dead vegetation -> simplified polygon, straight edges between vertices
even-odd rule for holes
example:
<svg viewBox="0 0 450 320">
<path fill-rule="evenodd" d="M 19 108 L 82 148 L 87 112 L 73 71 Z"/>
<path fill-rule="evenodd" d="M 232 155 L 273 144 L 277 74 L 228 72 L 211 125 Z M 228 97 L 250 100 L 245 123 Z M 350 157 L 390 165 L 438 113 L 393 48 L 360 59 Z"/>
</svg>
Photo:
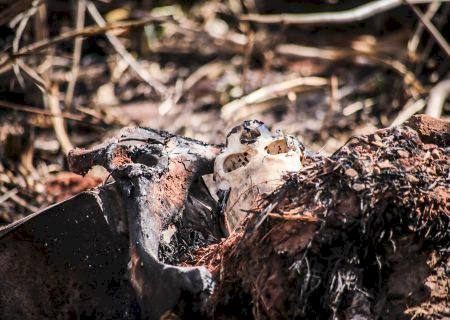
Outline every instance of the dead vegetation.
<svg viewBox="0 0 450 320">
<path fill-rule="evenodd" d="M 74 147 L 88 148 L 112 137 L 124 126 L 147 126 L 214 144 L 223 144 L 227 130 L 245 119 L 258 119 L 275 129 L 299 136 L 308 149 L 317 152 L 307 157 L 308 164 L 300 172 L 286 177 L 286 183 L 259 205 L 240 230 L 220 242 L 217 226 L 211 226 L 214 236 L 196 231 L 189 219 L 179 218 L 168 224 L 180 231 L 167 243 L 162 241 L 156 257 L 169 264 L 205 265 L 216 279 L 216 290 L 204 306 L 189 312 L 189 298 L 175 308 L 178 315 L 223 318 L 377 318 L 449 318 L 448 285 L 448 258 L 449 122 L 413 115 L 423 113 L 449 120 L 449 2 L 440 0 L 310 1 L 305 2 L 250 0 L 206 1 L 108 1 L 4 0 L 0 5 L 0 200 L 0 223 L 6 225 L 87 189 L 102 185 L 98 190 L 116 179 L 113 173 L 95 166 L 86 177 L 70 174 L 66 153 Z M 112 280 L 127 297 L 123 305 L 84 305 L 76 295 L 68 313 L 101 309 L 105 317 L 115 314 L 132 318 L 141 316 L 129 283 L 123 284 L 128 256 L 120 252 Z M 46 231 L 39 219 L 17 233 L 1 239 L 39 239 L 48 235 L 60 239 L 59 230 Z M 55 273 L 55 286 L 70 296 L 72 288 L 65 288 L 63 263 L 48 267 L 43 261 L 40 270 Z M 113 244 L 126 249 L 126 224 L 120 224 L 120 235 L 94 227 L 103 239 L 116 238 Z M 108 296 L 88 289 L 103 269 L 99 268 L 87 278 L 76 278 L 87 296 L 95 293 L 101 302 Z M 75 227 L 70 234 L 70 244 L 63 250 L 77 266 L 77 256 L 67 248 L 79 249 L 75 242 L 87 243 L 93 231 L 78 240 Z M 113 167 L 134 165 L 137 160 L 121 149 L 116 150 Z M 47 248 L 20 243 L 18 251 L 38 250 L 32 259 L 47 261 Z M 3 274 L 18 272 L 17 279 L 31 271 L 34 261 L 28 261 L 21 270 L 4 263 Z M 215 204 L 202 182 L 193 187 L 202 201 Z M 80 217 L 69 218 L 53 212 L 64 230 Z M 123 199 L 115 195 L 110 197 L 121 212 Z M 49 256 L 58 262 L 59 241 Z M 92 224 L 107 226 L 95 219 L 85 221 L 85 230 Z M 100 262 L 109 249 L 98 244 Z M 3 244 L 5 252 L 13 252 L 16 244 Z M 204 178 L 212 194 L 215 190 L 210 178 Z M 94 206 L 93 212 L 104 215 L 103 207 Z M 51 297 L 51 284 L 41 300 Z M 30 284 L 36 291 L 44 282 Z M 92 256 L 97 244 L 88 247 Z M 81 263 L 80 271 L 91 269 Z M 50 308 L 61 306 L 59 299 Z M 19 257 L 11 253 L 9 262 Z M 37 302 L 30 310 L 40 310 Z"/>
<path fill-rule="evenodd" d="M 281 2 L 277 5 L 264 1 L 197 2 L 190 5 L 175 2 L 139 3 L 131 1 L 125 3 L 77 1 L 64 5 L 57 1 L 4 1 L 0 15 L 2 38 L 0 45 L 0 93 L 2 158 L 3 172 L 3 193 L 17 193 L 1 202 L 3 222 L 12 222 L 11 212 L 23 215 L 49 204 L 42 183 L 58 172 L 68 170 L 63 155 L 73 146 L 86 146 L 112 135 L 114 130 L 125 125 L 145 125 L 216 143 L 223 142 L 225 129 L 246 118 L 258 118 L 267 124 L 300 136 L 311 149 L 332 153 L 352 135 L 365 133 L 394 124 L 401 124 L 413 114 L 425 110 L 434 116 L 447 115 L 445 100 L 449 61 L 446 52 L 448 5 L 445 1 L 410 1 L 434 27 L 432 34 L 401 1 L 375 1 L 371 4 L 322 2 L 318 5 Z M 283 13 L 290 13 L 296 19 L 286 22 Z"/>
</svg>

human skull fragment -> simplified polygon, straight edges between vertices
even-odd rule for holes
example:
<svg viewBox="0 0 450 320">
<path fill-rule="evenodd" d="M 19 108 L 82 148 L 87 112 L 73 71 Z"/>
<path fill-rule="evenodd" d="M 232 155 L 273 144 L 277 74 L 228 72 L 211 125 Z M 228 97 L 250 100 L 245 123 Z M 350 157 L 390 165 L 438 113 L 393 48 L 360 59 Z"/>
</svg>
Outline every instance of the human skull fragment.
<svg viewBox="0 0 450 320">
<path fill-rule="evenodd" d="M 301 168 L 304 148 L 297 138 L 289 135 L 285 135 L 281 132 L 271 133 L 264 123 L 254 120 L 246 121 L 230 130 L 227 137 L 226 146 L 221 154 L 216 158 L 214 166 L 214 179 L 217 183 L 219 200 L 219 206 L 223 215 L 225 232 L 232 233 L 244 218 L 249 210 L 254 208 L 261 197 L 272 192 L 283 183 L 282 176 L 288 172 L 297 171 Z"/>
</svg>

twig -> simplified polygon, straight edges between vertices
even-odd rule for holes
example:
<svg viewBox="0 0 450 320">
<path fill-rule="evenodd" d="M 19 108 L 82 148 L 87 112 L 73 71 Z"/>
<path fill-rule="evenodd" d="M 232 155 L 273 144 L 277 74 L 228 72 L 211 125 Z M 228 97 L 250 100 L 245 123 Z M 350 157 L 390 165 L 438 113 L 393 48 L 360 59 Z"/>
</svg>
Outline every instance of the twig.
<svg viewBox="0 0 450 320">
<path fill-rule="evenodd" d="M 163 84 L 156 80 L 152 78 L 145 68 L 141 66 L 137 60 L 128 52 L 124 46 L 116 36 L 111 33 L 112 32 L 106 31 L 106 36 L 111 44 L 117 52 L 127 63 L 136 73 L 139 77 L 143 80 L 151 87 L 156 90 L 157 94 L 163 95 L 167 88 Z M 107 24 L 95 6 L 91 1 L 86 1 L 86 6 L 88 11 L 94 20 L 100 27 L 104 27 Z"/>
<path fill-rule="evenodd" d="M 8 109 L 23 112 L 42 115 L 45 116 L 54 117 L 55 115 L 48 111 L 43 110 L 36 107 L 19 105 L 4 101 L 0 100 L 0 108 Z M 75 114 L 65 112 L 61 112 L 59 116 L 66 119 L 84 123 L 83 117 Z"/>
<path fill-rule="evenodd" d="M 299 215 L 289 215 L 274 213 L 268 213 L 268 216 L 271 218 L 284 220 L 293 221 L 299 221 L 316 222 L 320 220 L 318 218 L 313 216 Z"/>
<path fill-rule="evenodd" d="M 17 64 L 21 69 L 23 71 L 31 78 L 36 86 L 42 91 L 44 91 L 48 89 L 45 80 L 33 69 L 26 64 L 22 59 L 19 59 L 15 61 Z"/>
<path fill-rule="evenodd" d="M 39 211 L 38 210 L 38 208 L 28 203 L 17 195 L 18 194 L 11 194 L 9 198 L 17 204 L 25 208 L 31 212 Z M 8 192 L 8 189 L 3 186 L 0 186 L 0 191 L 4 193 Z"/>
<path fill-rule="evenodd" d="M 5 67 L 17 58 L 20 57 L 30 55 L 36 53 L 53 45 L 81 36 L 93 36 L 106 33 L 108 31 L 134 28 L 144 26 L 151 23 L 160 22 L 165 22 L 169 17 L 149 17 L 144 19 L 125 22 L 118 22 L 107 24 L 104 27 L 94 26 L 87 27 L 80 31 L 72 30 L 50 39 L 38 41 L 23 47 L 16 53 L 12 54 L 5 53 L 0 56 L 0 74 L 4 72 Z"/>
<path fill-rule="evenodd" d="M 244 21 L 249 21 L 264 24 L 295 24 L 299 25 L 324 24 L 340 24 L 361 21 L 381 13 L 392 9 L 402 5 L 402 0 L 379 0 L 364 4 L 358 7 L 343 11 L 337 12 L 326 12 L 303 14 L 271 14 L 265 15 L 255 14 L 241 15 L 240 19 Z M 414 4 L 436 2 L 447 2 L 450 0 L 410 0 L 409 2 Z"/>
<path fill-rule="evenodd" d="M 64 103 L 65 103 L 66 108 L 70 108 L 72 101 L 79 70 L 79 65 L 81 56 L 83 37 L 76 37 L 74 43 L 73 60 L 71 74 L 69 82 L 67 87 L 65 99 Z M 76 31 L 80 31 L 84 28 L 85 22 L 85 17 L 86 5 L 83 0 L 78 0 L 77 10 L 76 25 Z"/>
<path fill-rule="evenodd" d="M 37 13 L 34 17 L 35 37 L 36 41 L 45 40 L 49 38 L 49 28 L 47 16 L 48 16 L 47 2 L 42 2 L 38 7 Z M 40 66 L 36 69 L 35 73 L 40 75 L 46 84 L 50 83 L 50 79 L 52 79 L 53 67 L 53 60 L 55 59 L 54 48 L 49 47 L 45 52 L 46 54 L 44 60 Z M 40 70 L 41 66 L 47 66 L 46 70 Z"/>
<path fill-rule="evenodd" d="M 337 76 L 336 75 L 332 75 L 330 81 L 330 106 L 332 111 L 337 111 L 339 108 L 340 110 L 339 97 L 339 81 Z"/>
<path fill-rule="evenodd" d="M 431 90 L 425 113 L 430 116 L 436 117 L 437 118 L 441 116 L 442 110 L 445 102 L 447 98 L 450 93 L 450 79 L 447 79 L 440 82 Z"/>
<path fill-rule="evenodd" d="M 32 0 L 21 0 L 12 2 L 11 3 L 8 7 L 4 8 L 0 11 L 0 26 L 5 24 L 8 23 L 13 20 L 14 17 L 16 17 L 22 12 L 28 9 L 32 3 Z"/>
<path fill-rule="evenodd" d="M 397 116 L 394 120 L 391 125 L 391 127 L 403 124 L 405 122 L 409 119 L 415 114 L 420 111 L 424 108 L 426 103 L 424 99 L 420 99 L 416 101 L 410 100 L 403 109 Z"/>
<path fill-rule="evenodd" d="M 53 115 L 52 120 L 53 125 L 56 137 L 59 142 L 64 153 L 66 154 L 74 148 L 70 140 L 66 131 L 63 117 L 61 117 L 61 111 L 59 101 L 59 91 L 57 85 L 53 85 L 50 90 L 44 93 L 44 100 L 49 109 Z"/>
<path fill-rule="evenodd" d="M 375 103 L 374 99 L 368 98 L 361 101 L 357 101 L 343 108 L 342 113 L 345 116 L 349 116 L 356 112 L 365 108 L 369 108 L 373 106 Z"/>
<path fill-rule="evenodd" d="M 46 111 L 35 107 L 19 105 L 4 101 L 0 101 L 0 108 L 4 108 L 24 112 L 43 115 L 43 116 L 56 117 L 75 121 L 87 126 L 93 127 L 99 130 L 99 127 L 92 123 L 85 121 L 83 116 L 81 116 L 71 113 L 65 112 L 61 112 L 61 110 L 56 114 L 50 111 Z M 41 76 L 35 71 L 27 65 L 22 61 L 17 62 L 20 67 L 29 77 L 33 79 L 35 85 L 43 92 L 44 98 L 47 96 L 50 89 Z"/>
<path fill-rule="evenodd" d="M 307 58 L 315 58 L 333 61 L 352 58 L 359 56 L 365 57 L 367 59 L 390 68 L 403 77 L 406 84 L 412 86 L 419 94 L 425 91 L 421 83 L 415 76 L 404 64 L 397 60 L 386 57 L 379 57 L 372 52 L 368 52 L 352 49 L 330 48 L 321 48 L 304 46 L 289 44 L 281 44 L 276 47 L 275 51 L 279 54 Z"/>
<path fill-rule="evenodd" d="M 195 71 L 184 81 L 183 88 L 184 93 L 192 89 L 193 86 L 199 82 L 203 78 L 208 76 L 210 79 L 216 77 L 224 72 L 224 63 L 220 62 L 214 60 L 214 61 L 208 63 L 202 66 Z"/>
<path fill-rule="evenodd" d="M 447 55 L 450 59 L 450 47 L 448 43 L 439 31 L 430 20 L 428 17 L 424 16 L 422 12 L 415 6 L 413 5 L 413 1 L 409 0 L 401 0 L 410 7 L 417 16 L 421 22 L 427 29 L 442 49 Z"/>
<path fill-rule="evenodd" d="M 280 97 L 285 96 L 290 91 L 296 90 L 301 87 L 321 87 L 327 85 L 329 81 L 325 78 L 315 77 L 300 77 L 263 87 L 241 98 L 230 102 L 222 107 L 221 116 L 225 119 L 231 119 L 236 111 L 249 105 L 258 104 Z"/>
<path fill-rule="evenodd" d="M 414 71 L 415 74 L 421 74 L 423 69 L 426 64 L 431 53 L 435 43 L 434 38 L 430 37 L 428 37 L 426 43 L 423 50 L 420 53 L 420 60 L 416 67 Z M 442 28 L 447 22 L 447 17 L 450 11 L 450 6 L 446 5 L 448 6 L 443 6 L 442 10 L 436 18 L 435 21 L 435 26 L 438 28 Z"/>
<path fill-rule="evenodd" d="M 242 70 L 241 81 L 241 85 L 240 85 L 243 90 L 244 93 L 248 93 L 246 91 L 248 76 L 250 70 L 252 54 L 254 49 L 255 43 L 255 35 L 253 31 L 249 28 L 248 32 L 247 33 L 247 39 L 248 39 L 247 43 L 244 48 L 243 55 Z"/>
<path fill-rule="evenodd" d="M 328 128 L 331 121 L 333 115 L 337 110 L 337 104 L 338 98 L 337 100 L 338 92 L 338 80 L 336 76 L 332 74 L 330 82 L 330 96 L 328 100 L 329 100 L 329 107 L 325 113 L 320 126 L 319 133 L 321 137 L 325 138 L 327 135 Z"/>
<path fill-rule="evenodd" d="M 32 7 L 28 9 L 26 13 L 22 14 L 22 17 L 17 28 L 16 27 L 15 36 L 13 41 L 12 48 L 13 54 L 17 53 L 19 49 L 21 37 L 27 25 L 30 18 L 35 15 L 38 9 L 39 1 L 35 0 L 32 3 Z M 17 78 L 19 85 L 23 88 L 25 88 L 25 83 L 21 75 L 19 66 L 17 62 L 20 62 L 20 58 L 13 66 L 13 70 Z"/>
<path fill-rule="evenodd" d="M 13 196 L 17 194 L 19 190 L 18 191 L 17 187 L 6 192 L 2 195 L 0 197 L 0 204 L 6 201 Z"/>
<path fill-rule="evenodd" d="M 403 81 L 407 86 L 412 86 L 415 91 L 412 96 L 418 96 L 426 91 L 422 84 L 416 77 L 413 72 L 410 71 L 403 63 L 398 60 L 393 59 L 389 58 L 383 58 L 375 56 L 365 56 L 369 59 L 380 64 L 390 68 L 398 74 L 403 77 Z"/>
<path fill-rule="evenodd" d="M 184 95 L 188 93 L 191 88 L 203 78 L 207 76 L 211 79 L 219 76 L 224 70 L 224 66 L 222 63 L 215 61 L 203 65 L 194 72 L 183 82 L 178 80 L 173 88 L 168 89 L 167 94 L 166 93 L 167 98 L 158 106 L 158 110 L 160 115 L 164 115 L 168 113 L 179 101 Z"/>
<path fill-rule="evenodd" d="M 166 91 L 166 97 L 167 97 L 163 102 L 159 104 L 158 109 L 159 115 L 163 116 L 170 112 L 171 109 L 178 103 L 181 98 L 183 94 L 183 82 L 180 78 L 176 82 L 174 87 L 172 87 Z"/>
<path fill-rule="evenodd" d="M 424 26 L 422 23 L 418 23 L 418 24 L 414 33 L 410 40 L 408 42 L 407 48 L 410 53 L 415 53 L 419 44 L 421 36 L 422 36 L 424 28 Z M 441 6 L 442 3 L 438 2 L 434 2 L 429 5 L 425 14 L 425 17 L 431 21 L 432 17 L 434 16 Z"/>
</svg>

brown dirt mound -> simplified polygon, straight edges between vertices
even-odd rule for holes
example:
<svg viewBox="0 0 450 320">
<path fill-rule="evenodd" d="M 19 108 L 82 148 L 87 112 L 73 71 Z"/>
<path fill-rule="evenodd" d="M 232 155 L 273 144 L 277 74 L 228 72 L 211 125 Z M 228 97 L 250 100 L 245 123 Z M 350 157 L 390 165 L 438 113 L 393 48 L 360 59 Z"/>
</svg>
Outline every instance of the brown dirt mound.
<svg viewBox="0 0 450 320">
<path fill-rule="evenodd" d="M 218 284 L 207 310 L 215 318 L 243 318 L 252 317 L 257 319 L 318 318 L 360 319 L 387 318 L 392 319 L 417 317 L 421 318 L 450 317 L 450 302 L 448 296 L 448 285 L 450 206 L 450 162 L 449 141 L 441 134 L 437 142 L 430 133 L 422 142 L 423 135 L 406 126 L 382 129 L 371 135 L 354 138 L 330 157 L 316 157 L 300 172 L 287 177 L 286 183 L 266 200 L 249 218 L 242 229 L 219 245 L 215 245 L 198 253 L 198 263 L 207 265 L 216 276 Z"/>
</svg>

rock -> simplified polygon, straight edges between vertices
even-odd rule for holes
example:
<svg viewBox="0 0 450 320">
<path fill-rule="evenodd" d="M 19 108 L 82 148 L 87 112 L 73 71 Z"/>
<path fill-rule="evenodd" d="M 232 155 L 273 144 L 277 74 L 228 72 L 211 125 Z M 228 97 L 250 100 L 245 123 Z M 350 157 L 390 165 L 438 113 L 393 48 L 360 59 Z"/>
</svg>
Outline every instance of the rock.
<svg viewBox="0 0 450 320">
<path fill-rule="evenodd" d="M 439 119 L 434 118 L 426 115 L 415 115 L 404 124 L 410 127 L 417 131 L 423 142 L 435 144 L 441 147 L 450 147 L 450 122 Z"/>
</svg>

